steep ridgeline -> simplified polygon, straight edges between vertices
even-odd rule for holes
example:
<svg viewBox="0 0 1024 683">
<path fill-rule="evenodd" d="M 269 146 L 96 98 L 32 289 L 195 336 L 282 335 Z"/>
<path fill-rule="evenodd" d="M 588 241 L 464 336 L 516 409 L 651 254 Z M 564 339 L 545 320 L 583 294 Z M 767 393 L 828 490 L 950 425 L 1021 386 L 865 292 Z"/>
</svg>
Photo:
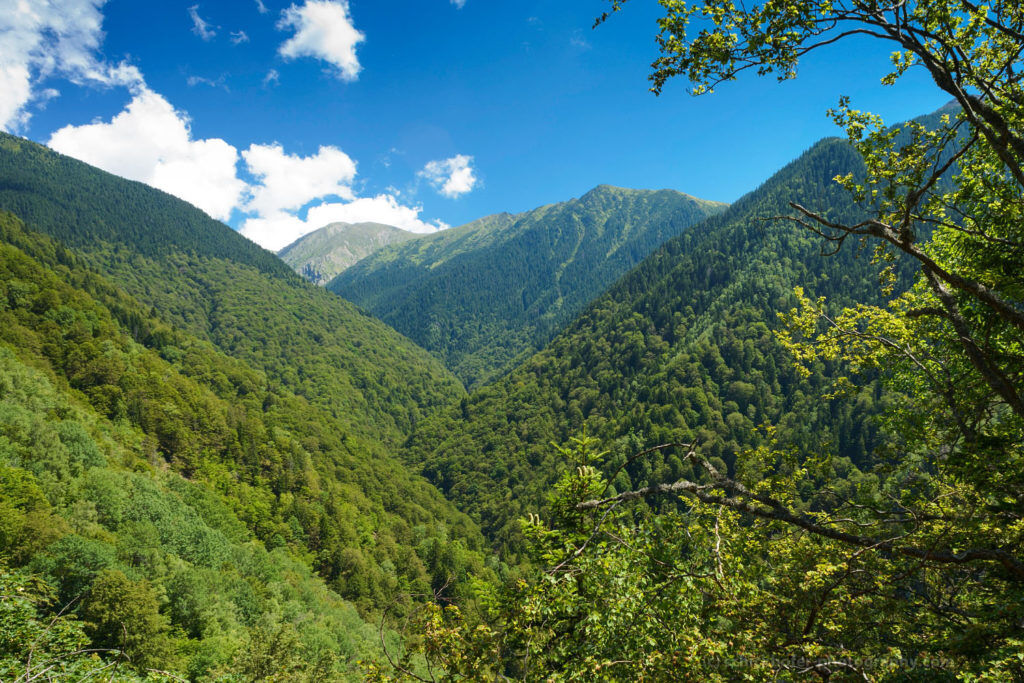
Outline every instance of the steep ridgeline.
<svg viewBox="0 0 1024 683">
<path fill-rule="evenodd" d="M 192 679 L 217 670 L 259 670 L 267 661 L 318 666 L 318 656 L 373 656 L 375 632 L 360 622 L 401 597 L 442 587 L 458 593 L 469 575 L 484 575 L 479 529 L 420 477 L 410 475 L 386 444 L 399 441 L 427 412 L 462 395 L 459 385 L 429 354 L 350 304 L 301 280 L 280 261 L 188 205 L 141 185 L 124 181 L 20 139 L 0 137 L 0 205 L 20 211 L 34 222 L 27 225 L 11 214 L 0 214 L 0 565 L 51 584 L 57 596 L 33 602 L 42 626 L 71 599 L 93 645 L 121 647 L 118 622 L 129 618 L 147 637 L 131 646 L 150 667 L 187 672 Z M 11 578 L 0 568 L 5 596 Z"/>
<path fill-rule="evenodd" d="M 821 367 L 807 379 L 801 378 L 771 331 L 779 325 L 777 314 L 796 306 L 794 287 L 803 286 L 812 296 L 827 295 L 839 301 L 870 300 L 878 290 L 876 270 L 867 255 L 857 259 L 853 248 L 825 257 L 820 239 L 789 223 L 765 222 L 760 218 L 790 213 L 789 200 L 828 211 L 836 219 L 857 214 L 849 198 L 832 180 L 835 175 L 861 169 L 859 158 L 845 142 L 825 139 L 725 212 L 690 229 L 658 250 L 601 297 L 545 348 L 498 382 L 478 390 L 459 405 L 421 425 L 408 444 L 405 457 L 478 522 L 498 547 L 517 548 L 515 518 L 543 508 L 545 494 L 563 467 L 550 445 L 586 429 L 610 450 L 604 465 L 610 474 L 641 448 L 669 442 L 699 442 L 702 452 L 730 464 L 738 451 L 763 441 L 759 425 L 775 424 L 783 444 L 823 447 L 856 462 L 879 438 L 869 417 L 880 398 L 867 391 L 854 402 L 825 401 L 835 369 Z M 636 460 L 613 482 L 619 491 L 677 478 L 687 471 L 682 452 L 669 450 Z"/>
<path fill-rule="evenodd" d="M 646 191 L 600 186 L 580 198 L 516 215 L 502 214 L 382 249 L 350 268 L 329 283 L 327 288 L 362 306 L 438 356 L 468 387 L 484 383 L 543 345 L 593 298 L 664 242 L 704 218 L 722 210 L 725 206 L 668 190 Z"/>
<path fill-rule="evenodd" d="M 278 256 L 300 275 L 316 285 L 322 286 L 351 266 L 386 245 L 404 242 L 414 238 L 415 234 L 384 224 L 368 222 L 355 224 L 338 222 L 330 224 L 302 237 L 278 252 Z"/>
<path fill-rule="evenodd" d="M 427 353 L 348 303 L 301 280 L 281 260 L 189 204 L 140 183 L 124 180 L 23 139 L 0 133 L 0 208 L 18 216 L 30 227 L 60 240 L 166 321 L 216 345 L 223 351 L 267 373 L 269 381 L 281 384 L 338 418 L 352 430 L 388 443 L 398 442 L 424 414 L 457 398 L 462 391 L 457 380 Z"/>
</svg>

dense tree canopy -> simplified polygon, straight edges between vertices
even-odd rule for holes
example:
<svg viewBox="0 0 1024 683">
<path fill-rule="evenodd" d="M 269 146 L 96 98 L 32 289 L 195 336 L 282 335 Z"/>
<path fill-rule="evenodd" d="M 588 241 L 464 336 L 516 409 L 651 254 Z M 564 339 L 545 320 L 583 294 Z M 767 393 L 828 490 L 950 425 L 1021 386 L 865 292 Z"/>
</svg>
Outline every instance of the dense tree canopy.
<svg viewBox="0 0 1024 683">
<path fill-rule="evenodd" d="M 416 595 L 446 584 L 450 594 L 464 593 L 469 575 L 486 576 L 479 532 L 427 483 L 407 473 L 369 433 L 395 434 L 403 419 L 374 419 L 372 414 L 400 416 L 405 410 L 385 401 L 368 410 L 359 398 L 387 387 L 386 369 L 373 369 L 374 357 L 394 352 L 385 345 L 365 354 L 361 371 L 376 381 L 363 392 L 331 394 L 328 383 L 302 397 L 299 383 L 271 379 L 269 371 L 229 355 L 206 340 L 172 325 L 91 266 L 100 257 L 116 258 L 98 248 L 87 256 L 31 229 L 11 214 L 0 213 L 0 582 L 34 587 L 21 601 L 5 594 L 0 609 L 0 631 L 24 628 L 40 637 L 38 651 L 26 651 L 17 637 L 0 643 L 0 671 L 29 670 L 37 653 L 70 672 L 161 670 L 205 680 L 226 673 L 254 672 L 250 681 L 285 672 L 300 680 L 354 675 L 357 660 L 379 657 L 378 614 L 385 608 L 401 613 Z M 308 290 L 328 318 L 353 329 L 386 329 L 348 307 L 332 308 L 333 296 L 294 280 L 293 298 Z M 253 269 L 191 257 L 214 277 L 255 289 L 261 281 Z M 144 263 L 173 268 L 174 256 L 162 261 L 135 260 L 134 285 L 158 287 Z M 268 317 L 252 309 L 244 315 L 266 320 L 265 340 L 278 333 Z M 455 382 L 448 379 L 425 390 L 443 392 Z M 352 400 L 344 422 L 334 414 Z M 289 368 L 269 350 L 279 372 Z M 392 372 L 403 363 L 392 355 Z M 398 637 L 385 627 L 385 640 Z"/>
</svg>

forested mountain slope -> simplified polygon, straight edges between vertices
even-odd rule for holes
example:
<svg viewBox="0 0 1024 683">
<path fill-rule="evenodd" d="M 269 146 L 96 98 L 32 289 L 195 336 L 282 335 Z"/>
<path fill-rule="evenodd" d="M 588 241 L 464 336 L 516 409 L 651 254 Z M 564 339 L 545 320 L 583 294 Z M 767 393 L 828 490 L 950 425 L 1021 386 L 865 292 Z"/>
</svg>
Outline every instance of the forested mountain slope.
<svg viewBox="0 0 1024 683">
<path fill-rule="evenodd" d="M 143 184 L 124 180 L 15 136 L 0 134 L 0 209 L 12 212 L 33 228 L 63 241 L 165 321 L 210 341 L 224 351 L 266 372 L 270 381 L 284 385 L 346 423 L 353 430 L 387 442 L 397 441 L 426 413 L 457 398 L 461 391 L 458 381 L 431 356 L 352 305 L 303 281 L 276 257 L 190 205 Z"/>
<path fill-rule="evenodd" d="M 387 244 L 396 244 L 415 238 L 416 234 L 388 225 L 370 222 L 353 224 L 340 222 L 330 224 L 302 237 L 278 252 L 278 256 L 300 275 L 317 285 L 325 285 L 344 270 Z"/>
<path fill-rule="evenodd" d="M 134 662 L 176 671 L 246 670 L 251 655 L 252 677 L 270 665 L 309 669 L 340 655 L 339 670 L 351 671 L 358 656 L 376 657 L 375 633 L 358 618 L 409 607 L 402 595 L 461 590 L 468 575 L 485 575 L 479 529 L 420 477 L 409 474 L 386 443 L 398 442 L 425 413 L 460 396 L 462 387 L 431 355 L 345 301 L 302 280 L 277 259 L 183 203 L 142 185 L 124 181 L 20 139 L 0 137 L 0 204 L 31 216 L 31 225 L 6 212 L 0 218 L 0 562 L 17 571 L 2 580 L 27 581 L 33 597 L 25 606 L 43 626 L 73 599 L 68 614 L 82 623 L 84 642 L 133 651 Z M 146 636 L 133 644 L 120 643 L 115 622 L 127 618 Z M 92 595 L 129 595 L 121 604 L 89 602 Z M 54 588 L 55 597 L 35 585 L 39 578 Z M 0 653 L 20 650 L 5 640 Z"/>
<path fill-rule="evenodd" d="M 40 598 L 42 622 L 67 605 L 94 646 L 125 649 L 135 665 L 199 673 L 268 665 L 245 661 L 249 650 L 287 645 L 289 652 L 265 653 L 282 670 L 320 665 L 351 672 L 356 657 L 378 657 L 374 630 L 362 622 L 352 602 L 368 615 L 406 592 L 419 592 L 484 571 L 478 553 L 480 534 L 426 482 L 408 474 L 375 444 L 347 432 L 323 410 L 205 342 L 150 317 L 147 308 L 85 265 L 85 260 L 45 236 L 30 232 L 10 213 L 0 218 L 0 563 L 47 582 L 56 592 L 50 600 Z M 109 630 L 119 620 L 127 623 L 129 642 Z"/>
<path fill-rule="evenodd" d="M 380 250 L 343 272 L 327 288 L 362 306 L 442 359 L 469 386 L 480 385 L 546 343 L 560 328 L 621 275 L 669 239 L 700 220 L 723 209 L 724 205 L 668 190 L 650 191 L 600 186 L 579 198 L 516 215 L 500 214 Z"/>
<path fill-rule="evenodd" d="M 844 141 L 824 140 L 727 210 L 671 240 L 618 282 L 544 349 L 495 384 L 479 389 L 459 405 L 421 425 L 407 445 L 404 457 L 475 518 L 496 543 L 516 545 L 515 518 L 543 507 L 544 495 L 563 466 L 551 445 L 585 429 L 613 449 L 604 465 L 610 474 L 643 447 L 672 442 L 700 442 L 702 452 L 729 465 L 737 452 L 763 440 L 762 425 L 776 425 L 783 444 L 823 444 L 856 462 L 874 445 L 878 433 L 870 418 L 879 397 L 866 390 L 856 402 L 823 400 L 835 370 L 821 366 L 804 380 L 772 332 L 778 325 L 777 314 L 796 306 L 794 287 L 803 286 L 811 296 L 827 295 L 837 303 L 878 299 L 877 267 L 849 248 L 834 256 L 823 256 L 820 239 L 793 225 L 761 219 L 791 212 L 787 202 L 797 201 L 838 218 L 858 215 L 854 204 L 832 178 L 862 168 L 859 158 Z M 679 452 L 668 451 L 637 460 L 619 474 L 614 485 L 620 490 L 678 478 L 686 471 Z"/>
</svg>

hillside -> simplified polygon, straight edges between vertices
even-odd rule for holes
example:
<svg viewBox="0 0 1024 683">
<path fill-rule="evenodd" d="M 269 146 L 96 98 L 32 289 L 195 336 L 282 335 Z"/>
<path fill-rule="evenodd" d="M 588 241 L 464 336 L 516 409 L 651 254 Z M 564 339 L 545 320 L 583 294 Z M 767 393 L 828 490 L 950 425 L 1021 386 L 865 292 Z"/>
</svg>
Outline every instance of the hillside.
<svg viewBox="0 0 1024 683">
<path fill-rule="evenodd" d="M 55 610 L 83 601 L 74 613 L 87 620 L 101 607 L 91 595 L 109 583 L 120 588 L 104 607 L 133 628 L 129 653 L 135 663 L 202 674 L 223 665 L 246 671 L 246 650 L 283 638 L 292 651 L 279 653 L 281 667 L 294 667 L 304 657 L 326 657 L 321 665 L 352 673 L 356 657 L 379 658 L 375 629 L 360 618 L 404 592 L 427 590 L 474 565 L 473 574 L 484 571 L 464 540 L 479 536 L 426 482 L 407 474 L 378 449 L 344 431 L 322 411 L 212 346 L 149 317 L 147 309 L 47 237 L 31 233 L 9 213 L 0 215 L 0 555 L 20 576 L 44 579 L 56 592 L 46 603 Z M 85 629 L 94 646 L 121 646 L 94 626 Z"/>
<path fill-rule="evenodd" d="M 722 210 L 725 206 L 669 190 L 649 191 L 600 186 L 579 198 L 516 215 L 496 214 L 459 227 L 381 249 L 335 278 L 326 287 L 369 311 L 438 356 L 468 386 L 481 385 L 547 343 L 558 330 L 619 277 L 666 241 L 700 220 Z"/>
<path fill-rule="evenodd" d="M 876 442 L 878 430 L 871 419 L 878 397 L 867 390 L 856 402 L 823 400 L 835 370 L 821 366 L 810 378 L 802 378 L 772 332 L 778 325 L 777 314 L 795 306 L 794 287 L 803 286 L 809 294 L 833 296 L 836 302 L 871 299 L 878 290 L 876 268 L 850 249 L 826 258 L 817 238 L 789 224 L 760 219 L 789 212 L 789 200 L 825 209 L 835 218 L 857 215 L 849 197 L 831 178 L 862 167 L 858 155 L 844 142 L 826 139 L 727 210 L 669 241 L 597 300 L 546 348 L 497 382 L 473 392 L 466 401 L 421 425 L 410 441 L 404 456 L 480 524 L 499 547 L 519 548 L 516 518 L 544 506 L 545 496 L 563 466 L 549 443 L 561 443 L 584 429 L 613 451 L 604 464 L 610 474 L 632 454 L 652 444 L 699 441 L 703 452 L 729 466 L 738 451 L 763 441 L 762 425 L 775 424 L 784 444 L 830 444 L 834 453 L 858 461 Z M 685 471 L 677 453 L 656 453 L 625 468 L 614 482 L 618 491 L 676 479 Z"/>
<path fill-rule="evenodd" d="M 461 395 L 460 383 L 425 351 L 348 303 L 303 281 L 275 256 L 190 205 L 143 184 L 124 180 L 15 136 L 0 134 L 0 208 L 21 218 L 31 228 L 54 237 L 83 256 L 88 263 L 153 310 L 159 318 L 217 346 L 221 350 L 267 373 L 270 380 L 290 388 L 354 430 L 385 442 L 398 442 L 423 415 Z"/>
<path fill-rule="evenodd" d="M 330 224 L 302 237 L 278 252 L 278 256 L 300 275 L 316 285 L 323 286 L 343 271 L 382 247 L 391 244 L 397 244 L 414 238 L 418 235 L 395 227 L 378 223 L 339 223 Z"/>
<path fill-rule="evenodd" d="M 356 658 L 379 656 L 374 623 L 385 606 L 398 615 L 409 606 L 407 596 L 442 588 L 459 595 L 469 575 L 486 575 L 479 530 L 423 479 L 409 474 L 387 444 L 399 442 L 424 415 L 461 395 L 461 386 L 429 354 L 343 300 L 301 280 L 276 258 L 184 203 L 137 183 L 124 181 L 23 140 L 0 137 L 0 206 L 23 214 L 0 213 L 0 540 L 0 560 L 31 585 L 43 579 L 57 594 L 40 593 L 27 605 L 42 624 L 68 603 L 115 585 L 128 604 L 85 603 L 71 612 L 84 620 L 84 643 L 111 644 L 117 637 L 97 626 L 93 607 L 114 619 L 137 619 L 144 634 L 137 655 L 163 669 L 207 674 L 222 666 L 244 671 L 249 651 L 285 667 L 305 668 L 323 665 L 352 673 Z"/>
</svg>

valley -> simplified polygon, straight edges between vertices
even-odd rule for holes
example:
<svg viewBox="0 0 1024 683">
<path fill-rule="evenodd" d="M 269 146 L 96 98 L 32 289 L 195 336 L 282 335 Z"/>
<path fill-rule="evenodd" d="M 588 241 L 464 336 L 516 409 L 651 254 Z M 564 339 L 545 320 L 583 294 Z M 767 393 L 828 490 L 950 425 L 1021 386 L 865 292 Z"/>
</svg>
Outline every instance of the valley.
<svg viewBox="0 0 1024 683">
<path fill-rule="evenodd" d="M 105 13 L 150 12 L 155 23 L 166 7 L 70 6 L 60 18 L 45 3 L 21 3 L 0 40 L 0 681 L 1024 681 L 1024 17 L 1014 3 L 764 4 L 657 2 L 653 63 L 635 47 L 643 10 L 611 1 L 586 35 L 561 15 L 581 8 L 532 7 L 526 17 L 467 1 L 400 17 L 423 32 L 397 39 L 396 15 L 354 0 L 185 10 L 196 60 L 218 57 L 223 76 L 202 76 L 187 59 L 141 74 L 153 52 L 101 54 Z M 891 71 L 869 90 L 900 116 L 891 120 L 855 108 L 848 96 L 827 112 L 840 137 L 807 136 L 806 106 L 787 81 L 811 80 L 813 91 L 870 62 L 858 40 L 880 41 Z M 668 116 L 624 87 L 649 62 L 648 88 L 672 108 Z M 914 95 L 882 98 L 896 82 L 915 93 L 937 91 L 939 104 L 918 111 Z M 840 46 L 824 71 L 796 67 L 819 48 Z M 120 114 L 85 116 L 123 90 L 131 97 Z M 682 105 L 666 90 L 679 80 L 694 96 L 742 88 Z M 790 150 L 750 188 L 735 183 Z M 343 134 L 359 160 L 315 136 Z M 435 53 L 464 49 L 472 58 L 438 65 Z M 109 25 L 114 45 L 132 45 L 122 22 Z M 156 88 L 194 99 L 178 110 Z M 656 178 L 650 190 L 608 183 Z"/>
</svg>

